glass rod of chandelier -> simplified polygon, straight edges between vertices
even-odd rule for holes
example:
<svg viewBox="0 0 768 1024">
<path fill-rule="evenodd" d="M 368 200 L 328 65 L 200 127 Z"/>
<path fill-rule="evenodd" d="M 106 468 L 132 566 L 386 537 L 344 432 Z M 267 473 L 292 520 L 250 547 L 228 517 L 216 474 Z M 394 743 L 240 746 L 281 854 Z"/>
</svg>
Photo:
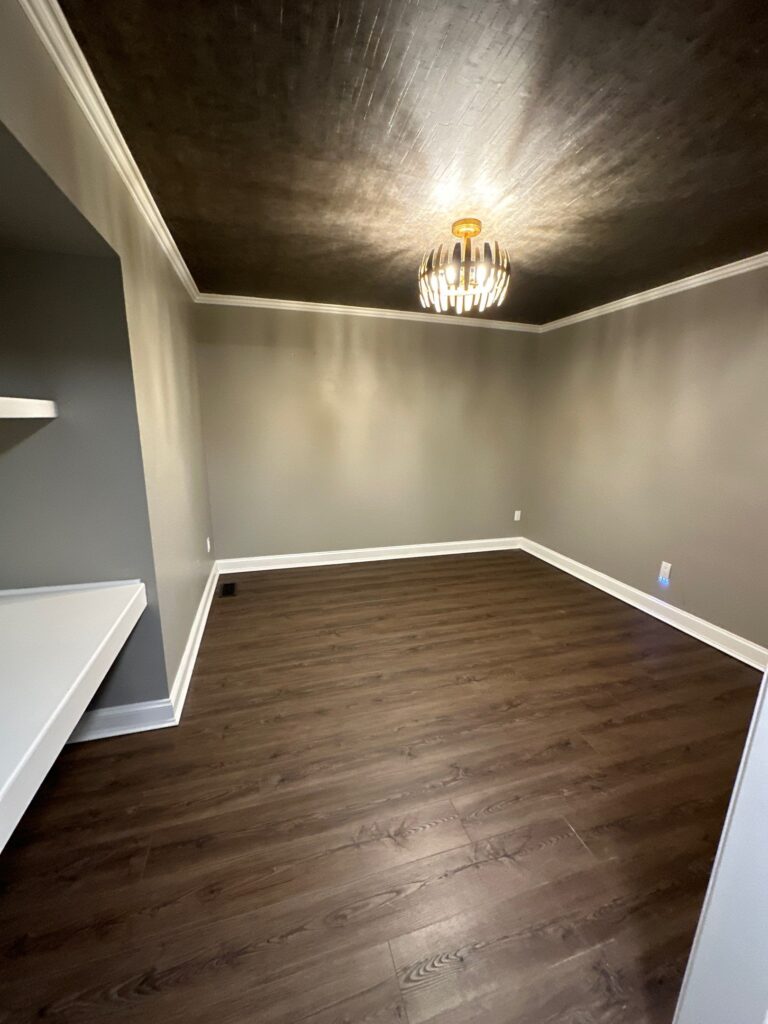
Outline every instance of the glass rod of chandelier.
<svg viewBox="0 0 768 1024">
<path fill-rule="evenodd" d="M 424 308 L 432 307 L 437 312 L 453 311 L 458 314 L 475 309 L 480 312 L 493 305 L 500 305 L 504 300 L 510 280 L 510 263 L 508 251 L 497 242 L 473 246 L 471 238 L 467 237 L 453 245 L 453 251 L 449 258 L 450 245 L 441 245 L 424 256 L 419 269 L 418 277 L 420 300 Z"/>
</svg>

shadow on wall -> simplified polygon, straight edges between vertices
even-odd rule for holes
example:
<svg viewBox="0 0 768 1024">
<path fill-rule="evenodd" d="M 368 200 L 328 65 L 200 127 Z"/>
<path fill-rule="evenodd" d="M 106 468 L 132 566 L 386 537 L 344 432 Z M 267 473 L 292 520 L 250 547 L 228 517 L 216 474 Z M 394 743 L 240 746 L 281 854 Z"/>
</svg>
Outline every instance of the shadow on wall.
<svg viewBox="0 0 768 1024">
<path fill-rule="evenodd" d="M 0 456 L 22 444 L 25 440 L 35 434 L 46 425 L 46 421 L 27 419 L 11 420 L 3 422 L 0 428 Z"/>
</svg>

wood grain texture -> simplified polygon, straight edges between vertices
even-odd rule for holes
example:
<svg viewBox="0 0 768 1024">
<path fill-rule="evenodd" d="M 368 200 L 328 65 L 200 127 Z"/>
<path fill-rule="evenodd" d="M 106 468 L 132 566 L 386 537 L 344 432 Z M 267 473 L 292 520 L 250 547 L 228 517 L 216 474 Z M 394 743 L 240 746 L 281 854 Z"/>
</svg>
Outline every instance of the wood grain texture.
<svg viewBox="0 0 768 1024">
<path fill-rule="evenodd" d="M 215 600 L 180 728 L 67 747 L 0 860 L 0 1024 L 34 1021 L 165 1024 L 364 1024 L 669 1024 L 756 693 L 758 673 L 519 551 L 267 572 L 239 577 L 236 596 Z"/>
<path fill-rule="evenodd" d="M 762 0 L 540 0 L 524 3 L 507 0 L 233 0 L 229 3 L 102 0 L 95 14 L 91 0 L 62 0 L 62 7 L 201 291 L 419 311 L 416 277 L 422 253 L 450 237 L 451 221 L 468 213 L 482 218 L 486 234 L 509 246 L 514 271 L 507 301 L 490 316 L 539 324 L 768 249 L 768 9 Z"/>
</svg>

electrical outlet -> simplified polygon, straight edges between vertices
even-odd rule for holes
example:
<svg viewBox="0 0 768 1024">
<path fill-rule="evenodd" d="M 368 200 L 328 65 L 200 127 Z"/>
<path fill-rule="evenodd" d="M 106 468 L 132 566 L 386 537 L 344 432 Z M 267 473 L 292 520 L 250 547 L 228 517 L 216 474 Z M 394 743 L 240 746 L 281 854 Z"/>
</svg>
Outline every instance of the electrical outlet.
<svg viewBox="0 0 768 1024">
<path fill-rule="evenodd" d="M 211 553 L 211 541 L 210 537 L 206 537 L 206 549 L 207 553 Z"/>
<path fill-rule="evenodd" d="M 668 586 L 670 582 L 671 572 L 671 562 L 662 562 L 660 568 L 658 579 L 658 582 L 663 586 Z"/>
<path fill-rule="evenodd" d="M 514 513 L 514 520 L 516 521 L 520 521 L 522 517 L 522 511 L 517 509 Z"/>
</svg>

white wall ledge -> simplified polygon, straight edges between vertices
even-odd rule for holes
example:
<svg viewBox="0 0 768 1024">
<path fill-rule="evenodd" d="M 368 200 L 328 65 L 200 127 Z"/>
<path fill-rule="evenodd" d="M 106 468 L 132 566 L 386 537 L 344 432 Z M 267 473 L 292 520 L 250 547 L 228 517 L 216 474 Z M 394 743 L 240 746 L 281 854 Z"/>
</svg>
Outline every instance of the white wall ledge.
<svg viewBox="0 0 768 1024">
<path fill-rule="evenodd" d="M 56 403 L 50 400 L 0 396 L 0 419 L 54 419 L 58 414 Z"/>
</svg>

